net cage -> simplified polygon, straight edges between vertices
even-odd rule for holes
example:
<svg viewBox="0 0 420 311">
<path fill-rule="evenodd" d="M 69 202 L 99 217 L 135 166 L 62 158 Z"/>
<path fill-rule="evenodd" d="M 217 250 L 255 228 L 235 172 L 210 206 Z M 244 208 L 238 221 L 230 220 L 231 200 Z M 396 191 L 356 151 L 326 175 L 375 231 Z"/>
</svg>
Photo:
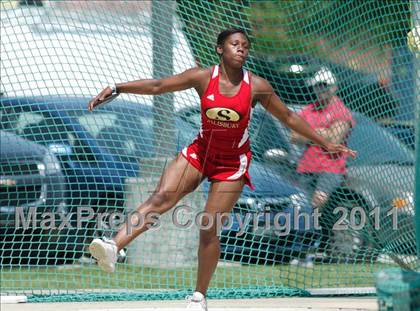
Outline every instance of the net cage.
<svg viewBox="0 0 420 311">
<path fill-rule="evenodd" d="M 171 211 L 161 216 L 158 223 L 119 253 L 116 274 L 107 274 L 98 268 L 87 247 L 94 237 L 112 237 L 130 213 L 153 192 L 163 170 L 176 155 L 195 138 L 201 128 L 200 99 L 193 89 L 156 96 L 123 94 L 112 102 L 89 112 L 86 103 L 106 86 L 127 81 L 165 77 L 197 66 L 208 67 L 220 63 L 214 47 L 220 30 L 235 27 L 245 30 L 251 41 L 250 54 L 245 66 L 251 73 L 267 80 L 281 100 L 292 110 L 301 114 L 318 100 L 314 81 L 328 85 L 344 105 L 339 115 L 346 113 L 347 119 L 339 124 L 340 141 L 358 152 L 356 159 L 346 158 L 344 173 L 330 175 L 328 168 L 315 175 L 304 175 L 296 173 L 309 145 L 296 143 L 290 130 L 258 104 L 253 109 L 249 129 L 253 158 L 249 171 L 256 190 L 245 188 L 232 211 L 230 226 L 221 223 L 219 239 L 221 256 L 207 296 L 214 298 L 237 297 L 307 296 L 316 292 L 342 294 L 374 293 L 375 274 L 388 268 L 401 268 L 407 271 L 419 271 L 419 217 L 415 210 L 415 189 L 419 189 L 418 146 L 419 102 L 419 7 L 415 1 L 48 1 L 1 1 L 1 53 L 0 116 L 1 120 L 0 213 L 1 290 L 4 295 L 26 294 L 31 301 L 166 299 L 182 297 L 195 286 L 199 230 L 195 224 L 205 205 L 209 184 L 206 180 Z M 326 195 L 319 208 L 314 199 L 318 191 Z"/>
</svg>

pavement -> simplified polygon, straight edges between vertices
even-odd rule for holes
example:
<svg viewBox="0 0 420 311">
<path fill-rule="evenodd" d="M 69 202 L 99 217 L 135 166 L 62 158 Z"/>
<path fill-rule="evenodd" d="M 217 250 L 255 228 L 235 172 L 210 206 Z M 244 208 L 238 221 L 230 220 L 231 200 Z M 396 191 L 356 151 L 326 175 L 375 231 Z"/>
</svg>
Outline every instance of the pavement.
<svg viewBox="0 0 420 311">
<path fill-rule="evenodd" d="M 288 298 L 253 299 L 211 300 L 208 301 L 209 311 L 238 311 L 242 310 L 251 311 L 275 311 L 333 311 L 378 310 L 377 300 L 376 297 L 293 297 Z M 178 301 L 116 301 L 94 302 L 74 302 L 52 303 L 29 303 L 1 304 L 1 311 L 155 311 L 159 310 L 168 311 L 184 311 L 186 305 L 185 301 Z"/>
</svg>

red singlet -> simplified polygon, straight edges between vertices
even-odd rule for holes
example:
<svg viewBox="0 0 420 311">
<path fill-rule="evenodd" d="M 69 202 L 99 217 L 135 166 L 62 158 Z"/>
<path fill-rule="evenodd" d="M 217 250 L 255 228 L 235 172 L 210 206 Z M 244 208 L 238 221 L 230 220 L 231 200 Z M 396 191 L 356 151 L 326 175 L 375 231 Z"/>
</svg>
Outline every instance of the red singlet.
<svg viewBox="0 0 420 311">
<path fill-rule="evenodd" d="M 253 189 L 248 171 L 251 158 L 251 154 L 248 127 L 250 120 L 252 106 L 251 99 L 251 77 L 249 71 L 243 70 L 243 79 L 238 92 L 232 96 L 228 96 L 222 95 L 219 91 L 219 71 L 220 67 L 217 65 L 212 68 L 212 76 L 206 91 L 201 98 L 201 114 L 202 124 L 200 132 L 192 144 L 182 150 L 182 155 L 196 168 L 211 181 L 233 181 L 238 180 L 245 176 L 245 181 L 248 186 Z"/>
</svg>

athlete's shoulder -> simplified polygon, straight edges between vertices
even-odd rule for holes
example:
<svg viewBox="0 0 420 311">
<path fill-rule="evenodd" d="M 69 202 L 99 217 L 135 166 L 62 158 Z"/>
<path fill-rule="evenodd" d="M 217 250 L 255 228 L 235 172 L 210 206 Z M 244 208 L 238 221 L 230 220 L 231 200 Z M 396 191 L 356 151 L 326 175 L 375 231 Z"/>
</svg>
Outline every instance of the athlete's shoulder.
<svg viewBox="0 0 420 311">
<path fill-rule="evenodd" d="M 203 95 L 209 83 L 211 76 L 212 72 L 212 68 L 211 67 L 207 68 L 199 67 L 194 67 L 189 69 L 184 72 L 187 76 L 189 81 L 193 84 L 200 97 Z"/>
<path fill-rule="evenodd" d="M 205 77 L 207 75 L 211 74 L 211 68 L 195 67 L 194 67 L 184 71 L 187 73 L 193 75 L 197 77 Z"/>
<path fill-rule="evenodd" d="M 184 71 L 181 75 L 182 76 L 193 84 L 196 89 L 200 89 L 204 88 L 204 85 L 207 84 L 210 78 L 211 74 L 211 68 L 194 67 Z"/>
<path fill-rule="evenodd" d="M 208 81 L 212 75 L 213 67 L 193 67 L 195 68 L 190 69 L 194 71 L 194 76 L 195 74 L 196 79 L 203 81 Z"/>
</svg>

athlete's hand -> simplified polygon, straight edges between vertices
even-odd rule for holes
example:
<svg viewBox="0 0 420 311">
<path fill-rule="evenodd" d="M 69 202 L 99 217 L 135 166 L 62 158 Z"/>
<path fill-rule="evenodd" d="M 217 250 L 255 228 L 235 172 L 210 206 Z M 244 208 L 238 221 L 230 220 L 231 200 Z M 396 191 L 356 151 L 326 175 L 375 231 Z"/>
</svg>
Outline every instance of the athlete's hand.
<svg viewBox="0 0 420 311">
<path fill-rule="evenodd" d="M 333 153 L 342 153 L 350 156 L 353 158 L 355 158 L 357 156 L 357 152 L 341 144 L 327 143 L 324 147 L 328 152 Z"/>
<path fill-rule="evenodd" d="M 88 103 L 88 110 L 91 111 L 97 106 L 101 104 L 106 98 L 112 95 L 112 90 L 109 86 L 104 89 L 95 97 Z"/>
</svg>

